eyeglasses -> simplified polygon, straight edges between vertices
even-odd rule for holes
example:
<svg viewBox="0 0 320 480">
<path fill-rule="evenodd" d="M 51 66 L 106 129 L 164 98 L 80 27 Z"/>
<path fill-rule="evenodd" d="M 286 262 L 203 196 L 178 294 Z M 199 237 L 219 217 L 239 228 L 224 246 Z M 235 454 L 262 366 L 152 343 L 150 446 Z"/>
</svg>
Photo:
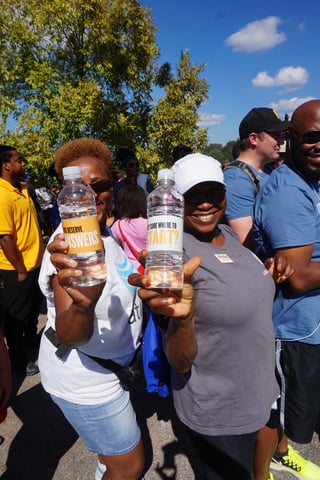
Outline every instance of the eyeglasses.
<svg viewBox="0 0 320 480">
<path fill-rule="evenodd" d="M 98 180 L 91 183 L 86 184 L 86 186 L 91 188 L 97 194 L 105 192 L 109 190 L 113 187 L 113 183 L 112 180 L 108 179 L 103 179 L 105 180 Z"/>
<path fill-rule="evenodd" d="M 320 142 L 320 131 L 314 130 L 306 131 L 301 133 L 291 128 L 290 127 L 290 131 L 294 132 L 297 136 L 301 137 L 303 143 L 312 145 Z"/>
<path fill-rule="evenodd" d="M 270 132 L 266 131 L 267 134 L 276 139 L 279 138 L 283 140 L 287 140 L 289 136 L 289 134 L 288 130 L 284 130 L 286 131 L 272 132 Z"/>
<path fill-rule="evenodd" d="M 139 167 L 139 162 L 133 162 L 131 161 L 127 163 L 127 166 L 131 168 L 138 167 Z"/>
</svg>

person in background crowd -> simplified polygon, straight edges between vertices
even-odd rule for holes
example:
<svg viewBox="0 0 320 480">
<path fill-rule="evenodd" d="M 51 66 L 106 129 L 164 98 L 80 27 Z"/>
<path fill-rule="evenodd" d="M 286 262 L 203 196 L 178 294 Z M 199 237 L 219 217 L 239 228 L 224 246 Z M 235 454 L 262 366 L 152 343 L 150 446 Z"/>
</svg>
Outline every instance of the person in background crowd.
<svg viewBox="0 0 320 480">
<path fill-rule="evenodd" d="M 282 422 L 284 434 L 271 463 L 271 468 L 290 472 L 302 480 L 320 480 L 320 468 L 311 462 L 304 459 L 288 444 L 287 437 L 297 443 L 310 443 L 314 432 L 320 433 L 320 322 L 318 313 L 320 304 L 320 188 L 320 99 L 315 99 L 300 105 L 293 114 L 289 127 L 288 149 L 285 163 L 275 170 L 267 183 L 257 197 L 254 209 L 254 233 L 257 253 L 261 259 L 277 253 L 285 256 L 294 269 L 294 273 L 286 283 L 278 287 L 273 308 L 273 321 L 275 330 L 277 357 L 277 369 L 281 391 L 281 411 L 285 413 Z"/>
<path fill-rule="evenodd" d="M 142 304 L 136 293 L 136 289 L 129 285 L 127 278 L 135 269 L 106 227 L 107 212 L 112 204 L 112 154 L 106 145 L 98 140 L 87 138 L 81 138 L 62 145 L 57 151 L 54 158 L 55 168 L 60 179 L 62 179 L 62 168 L 68 166 L 80 166 L 83 183 L 94 191 L 99 222 L 106 255 L 107 281 L 102 284 L 86 288 L 72 286 L 72 278 L 78 274 L 77 263 L 67 255 L 68 247 L 60 225 L 53 235 L 44 256 L 39 281 L 48 305 L 48 320 L 41 339 L 39 361 L 42 384 L 81 438 L 88 450 L 97 454 L 99 459 L 95 480 L 136 480 L 140 478 L 144 465 L 144 451 L 141 434 L 131 402 L 129 392 L 123 389 L 117 376 L 90 358 L 85 354 L 113 360 L 121 365 L 129 364 L 141 342 L 142 318 Z"/>
<path fill-rule="evenodd" d="M 252 250 L 253 248 L 252 223 L 253 225 L 252 215 L 253 207 L 257 190 L 264 185 L 269 176 L 265 173 L 265 168 L 267 164 L 278 160 L 280 156 L 280 149 L 284 142 L 284 133 L 288 127 L 288 122 L 282 121 L 275 110 L 261 107 L 263 108 L 253 108 L 241 121 L 239 127 L 239 132 L 240 140 L 237 146 L 240 152 L 237 159 L 244 164 L 250 170 L 246 171 L 232 163 L 226 166 L 224 170 L 224 176 L 227 187 L 227 201 L 226 218 L 227 222 L 233 229 L 238 234 L 240 242 Z"/>
<path fill-rule="evenodd" d="M 192 283 L 183 290 L 182 298 L 169 292 L 159 293 L 144 289 L 139 290 L 139 295 L 156 313 L 170 317 L 167 330 L 164 336 L 164 347 L 172 369 L 172 387 L 175 408 L 200 459 L 206 480 L 252 480 L 254 451 L 257 432 L 268 420 L 272 406 L 277 399 L 279 390 L 275 376 L 274 335 L 271 313 L 275 288 L 274 281 L 266 268 L 251 251 L 242 246 L 230 227 L 220 223 L 224 215 L 226 206 L 226 190 L 220 163 L 211 157 L 197 153 L 188 155 L 176 162 L 173 167 L 177 189 L 184 195 L 185 205 L 183 248 L 188 267 L 186 280 Z M 292 271 L 284 259 L 276 258 L 271 261 L 269 266 L 276 282 L 285 281 Z M 132 284 L 140 285 L 141 279 L 136 275 L 129 278 Z M 193 296 L 194 289 L 194 305 L 190 304 Z"/>
<path fill-rule="evenodd" d="M 136 156 L 134 151 L 128 147 L 123 147 L 118 150 L 116 156 L 116 160 L 121 166 L 124 170 L 126 175 L 124 179 L 119 182 L 116 182 L 114 186 L 114 194 L 115 204 L 119 190 L 125 187 L 130 184 L 135 184 L 140 186 L 147 194 L 151 192 L 154 188 L 152 183 L 148 175 L 140 172 L 139 167 L 139 162 Z"/>
<path fill-rule="evenodd" d="M 52 217 L 52 211 L 56 203 L 56 197 L 52 190 L 46 187 L 37 187 L 35 191 L 38 203 L 40 206 L 43 220 L 41 224 L 42 229 L 45 240 L 48 240 L 54 229 L 51 221 Z"/>
<path fill-rule="evenodd" d="M 137 269 L 142 269 L 139 257 L 139 253 L 146 248 L 147 236 L 147 201 L 145 191 L 137 185 L 129 185 L 125 188 L 120 190 L 117 197 L 117 203 L 115 207 L 116 213 L 118 219 L 113 225 L 111 229 L 114 236 L 124 250 L 127 256 Z"/>
<path fill-rule="evenodd" d="M 43 297 L 38 285 L 38 278 L 44 247 L 42 236 L 38 221 L 36 209 L 26 187 L 21 185 L 20 181 L 23 176 L 25 168 L 25 163 L 18 151 L 13 147 L 0 144 L 0 271 L 3 284 L 2 293 L 2 314 L 5 334 L 13 369 L 28 375 L 33 375 L 39 372 L 38 366 L 29 358 L 30 347 L 34 346 L 37 332 L 38 318 Z"/>
<path fill-rule="evenodd" d="M 183 144 L 179 144 L 174 149 L 173 148 L 172 155 L 174 162 L 178 160 L 188 154 L 190 154 L 193 152 L 192 148 L 187 146 Z"/>
<path fill-rule="evenodd" d="M 49 176 L 58 183 L 58 186 L 52 186 L 51 190 L 54 196 L 53 203 L 53 205 L 50 211 L 50 222 L 52 230 L 51 234 L 56 228 L 57 228 L 61 221 L 57 203 L 57 197 L 61 186 L 61 182 L 57 176 L 57 174 L 54 167 L 54 163 L 52 162 L 49 167 L 48 172 Z"/>
</svg>

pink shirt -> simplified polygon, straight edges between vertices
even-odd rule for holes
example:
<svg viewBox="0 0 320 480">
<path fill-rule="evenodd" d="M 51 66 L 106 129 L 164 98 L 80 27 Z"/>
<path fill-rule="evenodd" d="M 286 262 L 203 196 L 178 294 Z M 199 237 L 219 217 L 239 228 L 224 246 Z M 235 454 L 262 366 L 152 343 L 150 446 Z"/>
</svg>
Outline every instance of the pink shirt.
<svg viewBox="0 0 320 480">
<path fill-rule="evenodd" d="M 121 228 L 125 236 L 136 250 L 138 252 L 146 248 L 147 238 L 147 219 L 142 217 L 136 218 L 123 218 L 117 221 L 112 225 L 111 229 L 114 236 L 122 247 L 128 258 L 129 258 L 136 268 L 140 267 L 140 262 L 136 258 L 127 244 L 123 239 L 120 233 L 119 228 L 119 222 L 121 222 Z"/>
</svg>

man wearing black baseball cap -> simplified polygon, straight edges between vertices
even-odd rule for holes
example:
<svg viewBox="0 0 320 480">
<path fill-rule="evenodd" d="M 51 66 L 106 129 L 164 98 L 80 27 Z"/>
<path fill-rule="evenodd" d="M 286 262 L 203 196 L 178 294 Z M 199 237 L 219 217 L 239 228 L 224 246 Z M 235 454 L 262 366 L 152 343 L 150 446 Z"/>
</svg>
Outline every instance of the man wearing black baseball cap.
<svg viewBox="0 0 320 480">
<path fill-rule="evenodd" d="M 277 112 L 273 109 L 265 107 L 259 107 L 250 110 L 240 123 L 239 128 L 239 148 L 240 152 L 237 160 L 227 165 L 224 172 L 227 189 L 227 202 L 226 219 L 229 224 L 239 236 L 240 242 L 249 248 L 253 250 L 252 225 L 252 213 L 256 195 L 260 187 L 264 185 L 270 172 L 266 172 L 266 166 L 280 159 L 280 150 L 285 141 L 285 133 L 290 122 L 281 120 Z"/>
<path fill-rule="evenodd" d="M 263 132 L 272 133 L 276 133 L 285 131 L 288 129 L 289 121 L 281 121 L 279 114 L 273 109 L 261 107 L 262 108 L 254 108 L 244 117 L 239 126 L 239 133 L 240 139 L 244 139 L 249 137 L 251 133 L 259 133 Z"/>
</svg>

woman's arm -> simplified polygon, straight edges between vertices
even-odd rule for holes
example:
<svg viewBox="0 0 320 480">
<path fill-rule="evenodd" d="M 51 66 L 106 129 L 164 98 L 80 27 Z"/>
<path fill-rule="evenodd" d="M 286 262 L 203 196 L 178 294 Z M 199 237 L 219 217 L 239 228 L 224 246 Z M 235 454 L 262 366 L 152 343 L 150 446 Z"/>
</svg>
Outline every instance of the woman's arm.
<svg viewBox="0 0 320 480">
<path fill-rule="evenodd" d="M 67 255 L 68 245 L 61 233 L 55 237 L 53 242 L 48 245 L 48 250 L 51 254 L 50 260 L 56 268 L 58 273 L 52 277 L 52 286 L 54 295 L 56 314 L 55 327 L 60 341 L 64 344 L 71 347 L 76 347 L 87 343 L 91 337 L 93 332 L 95 306 L 104 288 L 105 282 L 100 284 L 88 287 L 77 287 L 72 284 L 72 278 L 81 275 L 81 271 L 76 269 L 77 263 Z"/>
<path fill-rule="evenodd" d="M 135 286 L 141 287 L 139 290 L 139 297 L 156 313 L 165 316 L 170 317 L 168 328 L 163 337 L 164 348 L 170 365 L 180 373 L 184 373 L 190 370 L 193 361 L 197 354 L 197 342 L 194 330 L 194 291 L 190 281 L 193 274 L 199 266 L 201 261 L 201 257 L 193 257 L 184 266 L 184 283 L 183 290 L 178 293 L 168 290 L 161 293 L 147 288 L 150 283 L 148 277 L 135 274 L 129 276 L 129 283 Z"/>
<path fill-rule="evenodd" d="M 275 255 L 274 257 L 269 258 L 265 261 L 265 265 L 269 272 L 269 273 L 273 278 L 276 284 L 282 283 L 292 276 L 295 270 L 292 265 L 294 264 L 288 259 L 288 255 L 284 255 L 280 253 Z"/>
</svg>

